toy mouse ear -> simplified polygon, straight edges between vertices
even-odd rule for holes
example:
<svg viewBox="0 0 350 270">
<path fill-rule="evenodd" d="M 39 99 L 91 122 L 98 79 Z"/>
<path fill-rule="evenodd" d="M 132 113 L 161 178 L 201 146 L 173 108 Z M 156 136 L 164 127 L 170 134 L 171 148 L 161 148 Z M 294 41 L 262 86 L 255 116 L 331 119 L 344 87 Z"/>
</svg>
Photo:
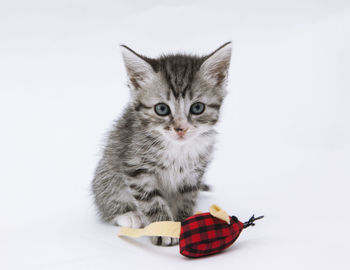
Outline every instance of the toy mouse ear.
<svg viewBox="0 0 350 270">
<path fill-rule="evenodd" d="M 215 86 L 221 85 L 225 83 L 227 79 L 228 71 L 230 63 L 232 50 L 232 42 L 227 42 L 221 46 L 213 52 L 204 58 L 205 59 L 200 68 L 200 72 L 205 80 L 206 79 L 210 83 Z"/>
<path fill-rule="evenodd" d="M 209 211 L 211 215 L 228 223 L 229 225 L 230 223 L 230 218 L 228 214 L 218 206 L 214 204 L 210 207 Z"/>
</svg>

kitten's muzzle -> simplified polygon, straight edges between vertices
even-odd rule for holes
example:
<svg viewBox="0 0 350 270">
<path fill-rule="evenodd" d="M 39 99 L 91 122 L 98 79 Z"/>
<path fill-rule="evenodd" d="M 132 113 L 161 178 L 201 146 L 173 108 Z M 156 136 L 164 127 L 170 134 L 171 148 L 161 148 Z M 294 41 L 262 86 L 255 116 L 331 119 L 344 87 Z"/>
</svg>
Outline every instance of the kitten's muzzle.
<svg viewBox="0 0 350 270">
<path fill-rule="evenodd" d="M 179 137 L 183 137 L 186 133 L 188 130 L 188 128 L 174 127 L 175 132 L 176 132 Z"/>
</svg>

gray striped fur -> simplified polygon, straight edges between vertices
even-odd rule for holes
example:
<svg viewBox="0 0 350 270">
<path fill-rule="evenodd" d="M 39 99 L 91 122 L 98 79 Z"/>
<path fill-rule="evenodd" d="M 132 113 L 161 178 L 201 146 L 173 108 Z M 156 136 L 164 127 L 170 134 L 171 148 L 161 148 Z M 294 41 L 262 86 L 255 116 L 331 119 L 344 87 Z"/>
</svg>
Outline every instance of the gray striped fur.
<svg viewBox="0 0 350 270">
<path fill-rule="evenodd" d="M 102 220 L 118 225 L 137 227 L 141 227 L 153 222 L 163 220 L 174 220 L 181 221 L 193 214 L 193 210 L 199 191 L 208 187 L 201 181 L 211 157 L 213 149 L 215 134 L 214 126 L 219 118 L 220 108 L 226 93 L 225 89 L 231 52 L 231 43 L 226 43 L 211 54 L 203 57 L 184 55 L 169 55 L 154 59 L 142 56 L 125 46 L 121 46 L 129 80 L 129 87 L 131 91 L 131 99 L 120 119 L 116 122 L 109 136 L 101 159 L 97 167 L 93 181 L 92 188 L 98 212 Z M 160 102 L 167 104 L 172 112 L 166 116 L 158 116 L 153 107 Z M 189 107 L 195 102 L 201 102 L 206 105 L 204 113 L 195 116 L 189 112 Z M 154 244 L 167 245 L 177 244 L 177 240 L 164 237 L 151 239 Z M 179 138 L 174 129 L 180 125 L 185 125 L 188 130 L 183 138 Z"/>
</svg>

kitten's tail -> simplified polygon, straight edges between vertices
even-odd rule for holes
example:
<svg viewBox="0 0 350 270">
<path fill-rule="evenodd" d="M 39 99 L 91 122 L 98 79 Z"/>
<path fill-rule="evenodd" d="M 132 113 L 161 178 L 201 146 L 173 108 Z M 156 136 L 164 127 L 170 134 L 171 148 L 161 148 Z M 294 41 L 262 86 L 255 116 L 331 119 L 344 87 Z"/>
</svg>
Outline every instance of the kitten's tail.
<svg viewBox="0 0 350 270">
<path fill-rule="evenodd" d="M 212 191 L 212 187 L 209 185 L 202 183 L 200 183 L 199 188 L 200 191 L 206 191 L 204 192 Z"/>
</svg>

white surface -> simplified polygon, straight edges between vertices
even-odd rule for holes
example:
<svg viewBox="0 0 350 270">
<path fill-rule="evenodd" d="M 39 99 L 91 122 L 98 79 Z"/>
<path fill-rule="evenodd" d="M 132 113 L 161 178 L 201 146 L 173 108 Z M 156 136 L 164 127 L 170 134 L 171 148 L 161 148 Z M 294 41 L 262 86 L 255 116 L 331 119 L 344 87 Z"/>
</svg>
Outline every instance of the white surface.
<svg viewBox="0 0 350 270">
<path fill-rule="evenodd" d="M 181 269 L 288 269 L 350 269 L 348 257 L 350 236 L 349 189 L 350 131 L 349 122 L 350 5 L 348 1 L 239 1 L 129 1 L 64 1 L 4 1 L 0 2 L 0 233 L 0 269 Z M 155 56 L 162 52 L 182 51 L 207 54 L 229 39 L 234 41 L 234 50 L 230 74 L 229 95 L 226 100 L 220 125 L 216 156 L 207 175 L 208 181 L 216 190 L 201 197 L 198 209 L 205 210 L 214 202 L 244 221 L 252 214 L 265 214 L 266 218 L 242 233 L 235 245 L 222 254 L 198 260 L 189 260 L 178 254 L 178 247 L 165 248 L 152 246 L 148 239 L 132 240 L 116 238 L 117 228 L 99 223 L 95 214 L 89 188 L 105 132 L 124 107 L 128 98 L 125 73 L 118 44 L 124 43 L 149 56 Z"/>
</svg>

